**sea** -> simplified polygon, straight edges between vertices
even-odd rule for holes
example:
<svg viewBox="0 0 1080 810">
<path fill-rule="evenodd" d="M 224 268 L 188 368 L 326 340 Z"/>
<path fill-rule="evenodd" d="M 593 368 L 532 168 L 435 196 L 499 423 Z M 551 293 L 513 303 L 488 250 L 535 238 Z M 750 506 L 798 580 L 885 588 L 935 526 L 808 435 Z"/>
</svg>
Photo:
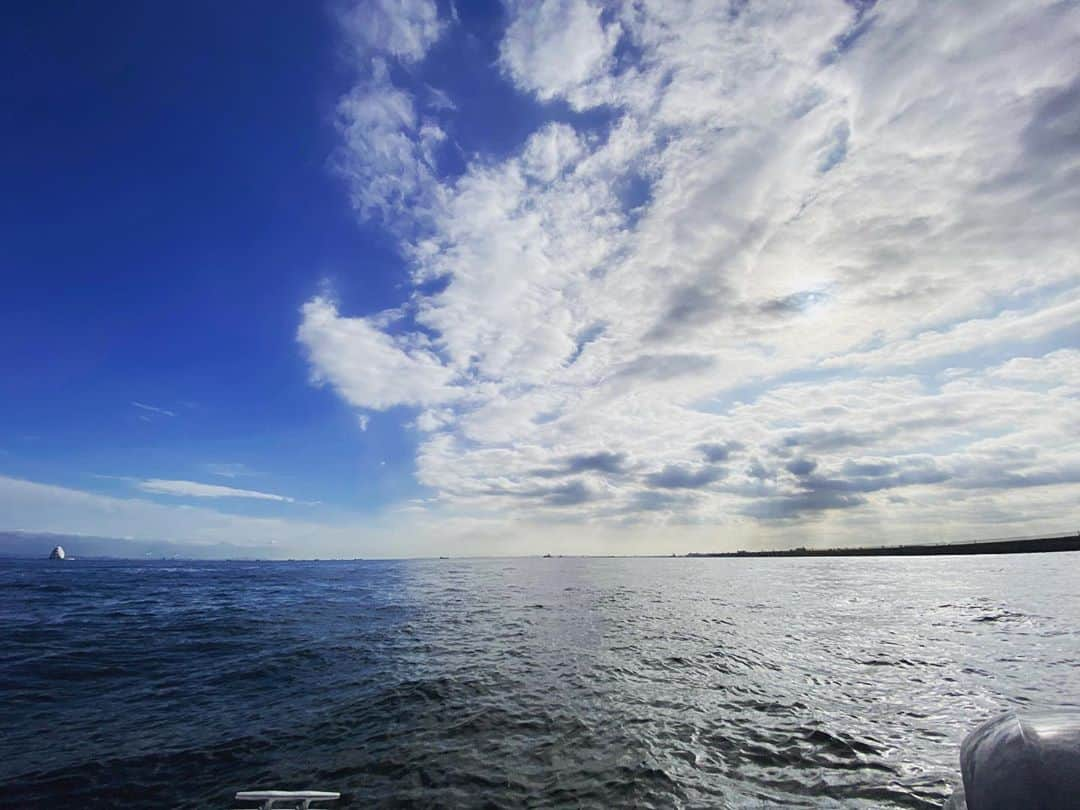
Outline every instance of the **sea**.
<svg viewBox="0 0 1080 810">
<path fill-rule="evenodd" d="M 336 807 L 939 808 L 958 779 L 958 744 L 973 726 L 1001 712 L 1080 708 L 1080 553 L 967 557 L 764 559 L 588 558 L 285 562 L 0 560 L 0 793 L 6 806 L 25 808 L 232 808 L 241 789 L 324 789 L 343 793 Z"/>
</svg>

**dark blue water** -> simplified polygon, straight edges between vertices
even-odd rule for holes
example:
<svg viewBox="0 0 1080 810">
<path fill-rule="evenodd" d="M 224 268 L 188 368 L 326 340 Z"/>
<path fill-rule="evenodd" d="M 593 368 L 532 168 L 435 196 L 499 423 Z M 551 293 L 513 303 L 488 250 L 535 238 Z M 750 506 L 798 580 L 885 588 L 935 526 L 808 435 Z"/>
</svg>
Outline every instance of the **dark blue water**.
<svg viewBox="0 0 1080 810">
<path fill-rule="evenodd" d="M 285 787 L 341 790 L 344 806 L 939 807 L 956 777 L 957 743 L 972 725 L 1005 708 L 1080 707 L 1080 553 L 1023 556 L 899 559 L 565 559 L 311 563 L 0 561 L 0 792 L 11 807 L 231 807 L 238 789 Z"/>
</svg>

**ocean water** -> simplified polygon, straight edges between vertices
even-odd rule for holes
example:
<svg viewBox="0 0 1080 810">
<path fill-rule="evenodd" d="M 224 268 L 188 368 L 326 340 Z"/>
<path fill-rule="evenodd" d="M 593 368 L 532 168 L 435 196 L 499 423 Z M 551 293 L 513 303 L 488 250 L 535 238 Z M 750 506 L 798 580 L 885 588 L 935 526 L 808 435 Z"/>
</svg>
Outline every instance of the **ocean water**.
<svg viewBox="0 0 1080 810">
<path fill-rule="evenodd" d="M 522 559 L 328 562 L 0 561 L 0 792 L 11 807 L 229 808 L 238 789 L 284 787 L 340 790 L 343 807 L 798 807 L 939 808 L 957 775 L 958 744 L 970 727 L 1004 709 L 1077 708 L 1080 699 L 1080 553 L 991 557 L 835 559 Z"/>
</svg>

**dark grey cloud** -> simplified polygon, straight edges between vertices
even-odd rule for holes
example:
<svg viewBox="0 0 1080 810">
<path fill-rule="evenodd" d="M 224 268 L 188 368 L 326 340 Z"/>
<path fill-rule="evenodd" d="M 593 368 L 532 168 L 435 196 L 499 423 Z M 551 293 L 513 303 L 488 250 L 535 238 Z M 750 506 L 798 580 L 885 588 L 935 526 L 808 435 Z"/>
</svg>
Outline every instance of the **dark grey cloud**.
<svg viewBox="0 0 1080 810">
<path fill-rule="evenodd" d="M 692 374 L 702 373 L 714 367 L 716 360 L 713 356 L 692 354 L 651 354 L 642 356 L 622 366 L 614 376 L 616 380 L 627 381 L 643 378 L 653 381 L 664 381 Z"/>
<path fill-rule="evenodd" d="M 844 428 L 817 428 L 789 433 L 771 448 L 771 454 L 782 457 L 789 457 L 796 448 L 801 452 L 827 454 L 835 451 L 856 448 L 867 448 L 911 431 L 917 431 L 967 426 L 971 418 L 965 414 L 935 413 L 930 415 L 921 415 L 895 421 L 890 424 L 872 429 L 855 430 Z"/>
<path fill-rule="evenodd" d="M 1080 74 L 1070 84 L 1053 88 L 1044 93 L 1043 99 L 1036 109 L 1033 116 L 1024 129 L 1022 136 L 1025 145 L 1030 151 L 1042 154 L 1080 151 Z"/>
<path fill-rule="evenodd" d="M 765 223 L 759 220 L 745 220 L 734 214 L 725 218 L 732 230 L 738 233 L 723 256 L 717 256 L 709 269 L 700 273 L 692 281 L 673 287 L 667 297 L 664 311 L 644 337 L 645 342 L 661 342 L 677 340 L 715 322 L 724 315 L 741 310 L 746 313 L 723 275 L 726 259 L 753 247 L 765 235 Z M 755 152 L 746 156 L 748 162 L 763 157 Z M 667 271 L 661 268 L 653 272 L 663 273 Z"/>
<path fill-rule="evenodd" d="M 875 477 L 887 475 L 895 471 L 898 467 L 895 463 L 887 461 L 877 462 L 856 462 L 849 459 L 844 464 L 842 468 L 842 472 L 845 476 L 854 477 L 866 476 Z"/>
<path fill-rule="evenodd" d="M 902 487 L 923 484 L 938 484 L 952 477 L 949 472 L 924 461 L 915 462 L 909 470 L 897 471 L 898 465 L 890 463 L 865 463 L 847 462 L 842 469 L 850 473 L 862 473 L 847 477 L 813 474 L 818 465 L 812 460 L 801 458 L 789 462 L 784 468 L 799 477 L 799 491 L 778 495 L 764 491 L 762 487 L 744 486 L 728 490 L 735 494 L 760 497 L 759 501 L 745 508 L 743 514 L 767 520 L 782 520 L 822 511 L 852 508 L 866 503 L 865 494 Z M 764 479 L 770 475 L 758 461 L 757 468 L 755 478 Z"/>
<path fill-rule="evenodd" d="M 548 491 L 543 497 L 548 504 L 555 506 L 572 506 L 585 503 L 593 499 L 593 493 L 580 481 L 572 481 Z"/>
<path fill-rule="evenodd" d="M 742 510 L 742 514 L 764 520 L 782 520 L 795 518 L 811 513 L 837 509 L 845 509 L 863 505 L 867 500 L 860 494 L 834 491 L 808 491 L 759 501 L 749 505 Z"/>
<path fill-rule="evenodd" d="M 841 428 L 830 428 L 828 429 L 815 429 L 802 431 L 785 436 L 779 449 L 782 454 L 791 448 L 798 447 L 817 452 L 824 452 L 853 447 L 864 447 L 874 443 L 883 437 L 882 432 L 862 432 Z"/>
<path fill-rule="evenodd" d="M 685 506 L 691 501 L 684 495 L 667 491 L 647 490 L 636 494 L 626 512 L 631 514 L 639 512 L 661 511 Z"/>
<path fill-rule="evenodd" d="M 669 295 L 667 307 L 663 315 L 645 336 L 646 341 L 662 341 L 692 331 L 696 328 L 715 321 L 723 310 L 726 297 L 719 292 L 695 285 L 687 285 L 674 289 Z"/>
<path fill-rule="evenodd" d="M 739 17 L 749 2 L 749 0 L 729 0 L 728 5 L 728 17 L 729 21 L 734 21 Z"/>
<path fill-rule="evenodd" d="M 689 282 L 673 287 L 668 294 L 663 312 L 649 331 L 644 336 L 645 342 L 660 342 L 676 340 L 692 333 L 738 308 L 736 295 L 724 279 L 723 271 L 726 257 L 736 256 L 755 245 L 764 235 L 765 226 L 762 221 L 741 219 L 736 214 L 725 218 L 732 231 L 739 232 L 723 256 L 717 256 L 711 267 Z M 747 155 L 747 160 L 761 158 L 760 154 Z M 657 268 L 653 272 L 666 273 L 667 269 Z"/>
<path fill-rule="evenodd" d="M 624 475 L 626 471 L 627 454 L 603 451 L 593 453 L 574 455 L 566 458 L 562 466 L 554 468 L 549 468 L 536 471 L 537 475 L 548 478 L 592 472 L 602 473 L 612 476 Z"/>
<path fill-rule="evenodd" d="M 755 458 L 751 462 L 747 468 L 746 472 L 748 476 L 755 479 L 762 480 L 772 477 L 772 473 L 765 466 L 761 461 Z"/>
<path fill-rule="evenodd" d="M 570 506 L 582 504 L 594 500 L 595 494 L 579 479 L 550 487 L 535 487 L 524 489 L 491 488 L 486 493 L 490 495 L 508 496 L 539 500 L 551 506 Z"/>
<path fill-rule="evenodd" d="M 912 485 L 941 483 L 954 477 L 954 472 L 939 467 L 932 459 L 920 457 L 903 461 L 875 461 L 859 462 L 849 459 L 842 464 L 838 472 L 822 472 L 817 461 L 804 457 L 798 457 L 787 462 L 782 468 L 796 477 L 798 490 L 804 494 L 819 492 L 850 493 L 868 493 Z M 766 481 L 776 478 L 780 468 L 770 468 L 755 457 L 746 469 L 747 476 L 758 481 Z M 747 486 L 724 489 L 735 494 L 774 497 L 755 483 Z"/>
<path fill-rule="evenodd" d="M 1080 483 L 1080 465 L 1051 469 L 1047 469 L 1020 473 L 1001 469 L 995 470 L 978 469 L 972 470 L 955 482 L 957 487 L 973 489 L 1003 489 L 1024 488 L 1064 484 Z"/>
<path fill-rule="evenodd" d="M 821 492 L 877 492 L 883 489 L 892 489 L 920 484 L 940 484 L 949 479 L 949 474 L 942 470 L 921 470 L 907 472 L 896 475 L 883 475 L 879 477 L 841 478 L 811 475 L 803 481 L 808 491 Z"/>
<path fill-rule="evenodd" d="M 1041 90 L 1031 117 L 1019 136 L 1020 155 L 1014 164 L 992 176 L 978 186 L 980 191 L 1016 198 L 1020 195 L 1032 204 L 1042 205 L 1051 200 L 1058 200 L 1069 206 L 1077 203 L 1080 184 L 1080 171 L 1076 167 L 1075 159 L 1080 150 L 1080 74 L 1071 83 Z"/>
<path fill-rule="evenodd" d="M 582 504 L 596 499 L 596 495 L 582 480 L 575 480 L 552 486 L 533 486 L 525 488 L 511 488 L 503 486 L 494 486 L 488 488 L 482 493 L 489 496 L 506 496 L 539 501 L 551 506 L 572 506 Z"/>
<path fill-rule="evenodd" d="M 651 486 L 667 489 L 699 489 L 707 486 L 723 478 L 727 472 L 722 467 L 714 466 L 707 466 L 696 469 L 674 465 L 668 465 L 658 472 L 646 476 L 646 482 Z"/>
<path fill-rule="evenodd" d="M 736 441 L 727 441 L 720 443 L 708 443 L 699 445 L 698 449 L 707 461 L 714 463 L 725 461 L 729 459 L 732 453 L 739 451 L 745 446 L 741 443 Z"/>
<path fill-rule="evenodd" d="M 828 298 L 826 293 L 819 291 L 805 291 L 778 298 L 771 299 L 758 307 L 758 312 L 767 315 L 785 316 L 801 313 L 814 304 L 822 302 Z"/>
<path fill-rule="evenodd" d="M 809 475 L 801 479 L 800 483 L 807 492 L 831 492 L 868 493 L 908 486 L 941 483 L 951 478 L 951 473 L 933 466 L 927 466 L 898 473 L 878 476 L 859 476 L 850 478 Z"/>
<path fill-rule="evenodd" d="M 798 458 L 791 461 L 786 465 L 786 469 L 792 474 L 800 477 L 809 475 L 817 466 L 817 462 L 811 459 L 803 458 Z"/>
<path fill-rule="evenodd" d="M 625 453 L 601 452 L 571 456 L 566 463 L 567 472 L 574 473 L 593 471 L 614 474 L 621 474 L 624 470 L 626 459 Z"/>
</svg>

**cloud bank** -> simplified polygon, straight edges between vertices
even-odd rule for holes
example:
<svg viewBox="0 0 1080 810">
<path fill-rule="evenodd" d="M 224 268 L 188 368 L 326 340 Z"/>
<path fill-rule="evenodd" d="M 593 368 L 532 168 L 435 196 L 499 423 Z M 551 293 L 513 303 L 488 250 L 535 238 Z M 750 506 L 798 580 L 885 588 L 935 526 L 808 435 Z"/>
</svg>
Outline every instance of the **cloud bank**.
<svg viewBox="0 0 1080 810">
<path fill-rule="evenodd" d="M 359 5 L 343 29 L 356 51 L 359 79 L 338 106 L 341 148 L 335 160 L 359 215 L 380 221 L 398 237 L 414 286 L 398 310 L 349 313 L 325 296 L 304 303 L 298 335 L 314 378 L 359 410 L 415 409 L 417 479 L 433 491 L 438 508 L 482 518 L 618 527 L 708 526 L 745 535 L 778 527 L 827 529 L 832 538 L 939 533 L 1001 534 L 1047 522 L 1071 526 L 1080 492 L 1080 326 L 1080 254 L 1073 224 L 1080 219 L 1080 6 L 1055 2 L 991 0 L 974 16 L 961 4 L 921 2 L 636 2 L 613 6 L 546 0 L 511 4 L 493 70 L 553 115 L 505 158 L 477 155 L 454 177 L 440 170 L 440 156 L 453 145 L 438 116 L 454 114 L 453 98 L 433 112 L 394 78 L 396 67 L 420 65 L 437 39 L 461 34 L 429 3 Z M 566 108 L 590 124 L 567 124 Z"/>
</svg>

